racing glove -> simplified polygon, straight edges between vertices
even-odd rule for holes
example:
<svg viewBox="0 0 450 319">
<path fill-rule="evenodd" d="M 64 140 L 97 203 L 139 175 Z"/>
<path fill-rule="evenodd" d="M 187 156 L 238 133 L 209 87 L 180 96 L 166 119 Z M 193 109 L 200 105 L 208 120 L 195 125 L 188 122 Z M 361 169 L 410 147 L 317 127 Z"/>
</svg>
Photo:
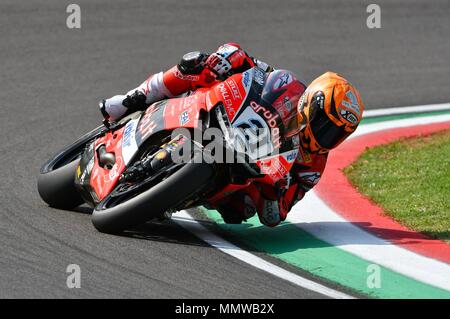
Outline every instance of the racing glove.
<svg viewBox="0 0 450 319">
<path fill-rule="evenodd" d="M 213 53 L 207 58 L 205 62 L 205 66 L 209 69 L 214 73 L 215 73 L 218 79 L 222 80 L 233 74 L 237 72 L 243 71 L 250 68 L 254 66 L 255 64 L 251 58 L 242 50 L 238 44 L 234 43 L 228 43 L 219 47 L 217 51 Z"/>
</svg>

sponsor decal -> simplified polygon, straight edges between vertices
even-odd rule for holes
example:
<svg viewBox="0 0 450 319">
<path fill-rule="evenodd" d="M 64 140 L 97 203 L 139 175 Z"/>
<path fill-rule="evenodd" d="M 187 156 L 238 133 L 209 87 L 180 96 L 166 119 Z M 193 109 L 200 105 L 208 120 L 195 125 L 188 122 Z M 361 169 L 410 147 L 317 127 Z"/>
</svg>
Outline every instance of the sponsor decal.
<svg viewBox="0 0 450 319">
<path fill-rule="evenodd" d="M 272 160 L 271 166 L 272 164 L 278 173 L 280 177 L 281 177 L 285 176 L 288 172 L 285 167 L 281 162 L 281 161 L 277 159 L 273 161 Z"/>
<path fill-rule="evenodd" d="M 283 155 L 287 161 L 287 162 L 291 163 L 292 162 L 296 159 L 298 151 L 299 150 L 294 150 L 284 153 L 283 154 Z"/>
<path fill-rule="evenodd" d="M 293 81 L 293 78 L 290 73 L 286 72 L 287 73 L 283 73 L 275 82 L 273 88 L 274 90 L 278 90 L 287 85 Z"/>
<path fill-rule="evenodd" d="M 305 182 L 310 184 L 315 185 L 319 182 L 321 176 L 320 172 L 308 172 L 304 173 L 299 173 L 299 176 L 301 180 Z"/>
<path fill-rule="evenodd" d="M 218 85 L 218 88 L 223 100 L 224 100 L 225 106 L 232 106 L 233 103 L 232 102 L 230 98 L 230 94 L 226 87 L 225 88 L 225 83 L 222 82 L 222 83 Z"/>
<path fill-rule="evenodd" d="M 201 76 L 196 75 L 192 75 L 184 74 L 177 69 L 179 68 L 174 68 L 173 73 L 173 75 L 177 78 L 182 79 L 180 80 L 191 81 L 199 81 L 200 77 Z"/>
<path fill-rule="evenodd" d="M 243 75 L 242 82 L 246 90 L 248 89 L 251 83 L 250 82 L 250 73 L 254 72 L 251 70 L 249 70 L 243 73 Z"/>
<path fill-rule="evenodd" d="M 185 111 L 181 113 L 179 118 L 180 122 L 180 126 L 184 126 L 186 124 L 190 121 L 189 112 L 187 111 Z"/>
<path fill-rule="evenodd" d="M 264 73 L 261 69 L 257 68 L 255 68 L 254 71 L 254 78 L 256 82 L 260 85 L 263 85 L 264 83 Z"/>
<path fill-rule="evenodd" d="M 271 111 L 260 105 L 254 101 L 250 101 L 250 106 L 255 112 L 263 115 L 271 129 L 272 141 L 275 148 L 280 148 L 281 144 L 280 131 L 277 122 L 278 117 L 279 119 L 279 114 L 275 114 L 271 112 Z"/>
<path fill-rule="evenodd" d="M 139 127 L 139 130 L 141 134 L 141 140 L 143 140 L 153 133 L 153 131 L 156 127 L 156 125 L 152 119 L 153 114 L 158 108 L 153 105 L 148 108 L 145 114 L 141 120 Z"/>
<path fill-rule="evenodd" d="M 183 101 L 182 109 L 186 109 L 190 108 L 195 104 L 198 102 L 198 95 L 196 94 L 192 94 L 194 95 L 191 95 L 184 97 L 182 101 Z"/>
<path fill-rule="evenodd" d="M 354 125 L 358 124 L 358 120 L 361 114 L 360 108 L 356 95 L 350 90 L 345 93 L 345 98 L 342 102 L 339 113 L 340 113 L 341 117 L 347 121 L 348 122 Z"/>
<path fill-rule="evenodd" d="M 276 156 L 276 157 L 264 160 L 263 159 L 260 163 L 261 171 L 265 174 L 267 175 L 275 182 L 279 180 L 288 174 L 288 172 L 284 165 L 281 162 L 278 156 Z"/>
<path fill-rule="evenodd" d="M 138 121 L 130 121 L 124 131 L 123 137 L 123 141 L 122 146 L 124 147 L 128 147 L 131 145 L 131 141 L 133 137 L 134 139 L 134 134 L 137 122 Z"/>
<path fill-rule="evenodd" d="M 125 163 L 126 164 L 129 162 L 137 150 L 137 145 L 135 137 L 136 130 L 138 121 L 137 120 L 133 120 L 129 122 L 128 121 L 126 128 L 125 128 L 122 140 L 122 152 Z M 119 147 L 119 144 L 116 146 Z"/>
<path fill-rule="evenodd" d="M 269 70 L 270 66 L 266 63 L 262 61 L 256 60 L 256 63 L 258 67 L 265 71 Z"/>
<path fill-rule="evenodd" d="M 230 89 L 232 96 L 234 100 L 240 100 L 242 99 L 241 95 L 239 91 L 239 88 L 237 84 L 234 80 L 235 79 L 231 79 L 225 82 L 227 83 L 227 84 Z"/>
<path fill-rule="evenodd" d="M 345 95 L 349 101 L 345 100 L 345 98 L 342 102 L 342 105 L 354 112 L 359 116 L 361 115 L 360 108 L 359 104 L 358 103 L 357 98 L 354 93 L 350 90 L 345 94 Z"/>
<path fill-rule="evenodd" d="M 229 91 L 225 85 L 225 84 L 223 81 L 222 83 L 218 85 L 218 88 L 223 100 L 225 108 L 226 108 L 228 114 L 231 118 L 234 117 L 234 116 L 236 112 L 234 109 L 233 104 Z"/>
<path fill-rule="evenodd" d="M 351 123 L 355 125 L 358 123 L 358 118 L 351 112 L 344 109 L 341 109 L 340 112 L 341 116 L 346 120 Z"/>
<path fill-rule="evenodd" d="M 283 103 L 286 109 L 290 112 L 292 109 L 292 103 L 289 96 L 285 96 L 283 100 Z"/>
</svg>

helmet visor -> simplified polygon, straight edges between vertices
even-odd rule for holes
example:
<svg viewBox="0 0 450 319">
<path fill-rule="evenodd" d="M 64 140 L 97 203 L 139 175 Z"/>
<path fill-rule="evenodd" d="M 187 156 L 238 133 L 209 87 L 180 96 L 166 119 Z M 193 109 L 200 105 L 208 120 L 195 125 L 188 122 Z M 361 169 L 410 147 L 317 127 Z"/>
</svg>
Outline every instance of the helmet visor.
<svg viewBox="0 0 450 319">
<path fill-rule="evenodd" d="M 319 145 L 323 148 L 328 149 L 332 149 L 340 143 L 352 133 L 345 130 L 345 125 L 338 126 L 327 115 L 324 110 L 323 105 L 312 105 L 310 114 L 309 118 L 309 122 L 311 129 L 313 135 Z M 313 104 L 315 103 L 315 99 L 313 99 Z"/>
</svg>

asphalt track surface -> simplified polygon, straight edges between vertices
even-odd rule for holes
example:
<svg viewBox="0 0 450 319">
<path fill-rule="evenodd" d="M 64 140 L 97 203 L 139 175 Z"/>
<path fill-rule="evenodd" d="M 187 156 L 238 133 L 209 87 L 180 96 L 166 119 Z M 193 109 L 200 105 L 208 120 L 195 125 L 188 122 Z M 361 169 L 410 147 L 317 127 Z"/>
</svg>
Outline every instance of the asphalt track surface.
<svg viewBox="0 0 450 319">
<path fill-rule="evenodd" d="M 165 69 L 176 63 L 185 52 L 196 50 L 212 51 L 222 42 L 233 41 L 241 43 L 248 52 L 279 68 L 292 69 L 305 83 L 327 70 L 337 71 L 345 75 L 358 87 L 368 108 L 449 102 L 450 1 L 377 1 L 382 10 L 382 29 L 366 28 L 367 1 L 174 1 L 77 1 L 82 11 L 82 29 L 69 30 L 66 26 L 66 6 L 72 2 L 51 0 L 26 1 L 0 0 L 0 161 L 1 165 L 0 194 L 0 297 L 54 297 L 245 298 L 313 298 L 321 296 L 271 276 L 208 246 L 173 223 L 147 224 L 120 237 L 98 233 L 91 224 L 88 210 L 82 208 L 73 213 L 47 208 L 36 192 L 36 176 L 40 167 L 51 155 L 83 133 L 97 126 L 101 121 L 96 105 L 99 99 L 127 91 L 143 81 L 148 74 Z M 82 275 L 82 289 L 67 289 L 65 268 L 71 263 L 80 264 Z"/>
</svg>

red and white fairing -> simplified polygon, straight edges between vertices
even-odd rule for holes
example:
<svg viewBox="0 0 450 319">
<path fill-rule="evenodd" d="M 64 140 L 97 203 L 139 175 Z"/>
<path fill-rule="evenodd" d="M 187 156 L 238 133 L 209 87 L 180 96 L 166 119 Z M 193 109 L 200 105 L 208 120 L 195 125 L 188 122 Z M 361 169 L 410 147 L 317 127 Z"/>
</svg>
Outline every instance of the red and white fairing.
<svg viewBox="0 0 450 319">
<path fill-rule="evenodd" d="M 142 144 L 152 135 L 161 131 L 169 131 L 179 128 L 198 128 L 201 112 L 210 112 L 212 108 L 221 103 L 225 110 L 232 128 L 254 127 L 267 129 L 270 134 L 270 143 L 266 145 L 255 154 L 249 154 L 265 176 L 257 180 L 263 183 L 274 184 L 288 174 L 298 154 L 299 145 L 293 138 L 298 132 L 295 107 L 300 96 L 304 90 L 303 84 L 295 79 L 292 73 L 282 70 L 273 72 L 269 75 L 256 67 L 245 72 L 233 75 L 228 79 L 209 88 L 202 88 L 179 97 L 163 100 L 152 104 L 143 114 L 140 118 L 129 121 L 125 126 L 113 132 L 108 133 L 95 141 L 95 149 L 101 145 L 105 145 L 107 152 L 115 153 L 116 161 L 114 167 L 110 170 L 100 167 L 96 155 L 90 178 L 90 184 L 100 201 L 113 190 L 117 183 L 120 176 L 137 153 Z"/>
</svg>

